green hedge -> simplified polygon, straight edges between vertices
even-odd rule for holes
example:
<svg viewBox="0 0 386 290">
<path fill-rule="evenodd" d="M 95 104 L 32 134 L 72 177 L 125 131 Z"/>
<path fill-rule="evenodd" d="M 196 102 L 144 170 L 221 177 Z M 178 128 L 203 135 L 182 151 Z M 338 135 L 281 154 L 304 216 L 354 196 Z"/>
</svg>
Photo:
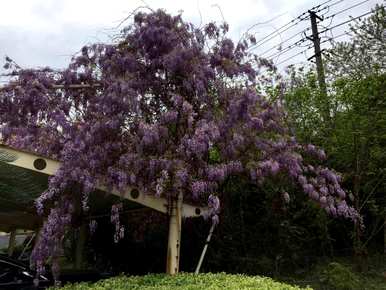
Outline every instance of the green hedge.
<svg viewBox="0 0 386 290">
<path fill-rule="evenodd" d="M 93 284 L 86 283 L 74 284 L 69 284 L 59 289 L 66 290 L 125 290 L 129 289 L 154 290 L 200 290 L 204 289 L 213 290 L 233 290 L 260 289 L 291 290 L 302 289 L 299 287 L 277 282 L 269 278 L 256 276 L 234 275 L 224 274 L 226 273 L 213 274 L 212 273 L 195 275 L 195 274 L 182 273 L 175 276 L 170 276 L 162 274 L 151 274 L 143 276 L 120 276 L 99 281 Z M 310 290 L 312 288 L 306 288 Z"/>
</svg>

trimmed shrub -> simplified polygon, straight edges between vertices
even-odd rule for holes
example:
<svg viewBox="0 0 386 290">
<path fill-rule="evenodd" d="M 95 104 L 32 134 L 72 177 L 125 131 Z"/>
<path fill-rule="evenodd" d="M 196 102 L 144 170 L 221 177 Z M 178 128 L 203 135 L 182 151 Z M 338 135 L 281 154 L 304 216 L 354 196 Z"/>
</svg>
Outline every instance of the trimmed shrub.
<svg viewBox="0 0 386 290">
<path fill-rule="evenodd" d="M 194 274 L 182 273 L 175 276 L 170 276 L 163 274 L 151 274 L 143 276 L 120 276 L 99 281 L 93 284 L 88 283 L 68 284 L 61 288 L 63 290 L 105 290 L 109 289 L 120 290 L 132 290 L 136 289 L 147 290 L 199 290 L 203 289 L 210 290 L 244 290 L 248 289 L 285 290 L 296 290 L 302 288 L 278 282 L 266 277 L 239 275 L 231 275 L 223 273 L 215 274 L 209 273 L 196 275 Z M 310 290 L 312 288 L 305 288 Z"/>
</svg>

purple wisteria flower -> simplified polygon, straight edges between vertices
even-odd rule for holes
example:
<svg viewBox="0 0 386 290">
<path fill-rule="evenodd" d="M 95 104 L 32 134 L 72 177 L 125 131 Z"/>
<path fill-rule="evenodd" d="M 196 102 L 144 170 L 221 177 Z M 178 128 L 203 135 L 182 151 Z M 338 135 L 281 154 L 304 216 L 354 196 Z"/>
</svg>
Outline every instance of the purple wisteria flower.
<svg viewBox="0 0 386 290">
<path fill-rule="evenodd" d="M 213 223 L 219 223 L 220 199 L 224 193 L 219 191 L 229 178 L 236 175 L 248 178 L 261 187 L 266 179 L 286 180 L 303 190 L 310 198 L 321 205 L 328 214 L 361 221 L 359 214 L 345 202 L 346 194 L 340 185 L 341 177 L 334 171 L 317 164 L 326 158 L 325 152 L 316 146 L 299 144 L 286 126 L 285 113 L 279 102 L 269 100 L 257 92 L 258 78 L 252 59 L 260 60 L 247 49 L 256 39 L 250 38 L 235 44 L 226 35 L 229 26 L 211 23 L 199 29 L 183 21 L 181 15 L 172 16 L 161 10 L 148 13 L 138 12 L 114 44 L 94 44 L 84 47 L 64 71 L 21 69 L 15 70 L 15 79 L 0 89 L 0 141 L 10 146 L 59 160 L 63 165 L 49 181 L 49 187 L 35 202 L 39 214 L 48 215 L 39 240 L 32 255 L 32 263 L 40 273 L 51 256 L 52 270 L 57 271 L 57 259 L 60 255 L 61 242 L 70 224 L 75 204 L 80 202 L 84 210 L 93 205 L 88 202 L 89 195 L 101 181 L 111 190 L 122 192 L 129 186 L 156 196 L 176 197 L 182 193 L 184 202 L 200 205 L 207 204 Z M 115 227 L 114 241 L 124 238 L 125 230 L 119 219 L 122 204 L 111 207 L 111 221 Z M 285 201 L 290 201 L 290 194 L 286 191 L 282 196 Z M 261 59 L 259 65 L 273 66 Z"/>
</svg>

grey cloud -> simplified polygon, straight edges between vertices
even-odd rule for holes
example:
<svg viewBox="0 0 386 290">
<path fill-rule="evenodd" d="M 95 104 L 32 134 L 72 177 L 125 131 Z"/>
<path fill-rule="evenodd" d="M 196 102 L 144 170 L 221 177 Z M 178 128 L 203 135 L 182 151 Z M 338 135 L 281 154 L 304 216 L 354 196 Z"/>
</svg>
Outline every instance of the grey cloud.
<svg viewBox="0 0 386 290">
<path fill-rule="evenodd" d="M 0 57 L 7 55 L 13 59 L 23 67 L 33 67 L 50 66 L 56 68 L 62 68 L 66 66 L 70 60 L 71 56 L 75 53 L 80 50 L 83 45 L 100 40 L 95 37 L 98 29 L 91 27 L 69 25 L 65 25 L 54 31 L 40 31 L 24 29 L 15 29 L 12 27 L 0 27 Z"/>
</svg>

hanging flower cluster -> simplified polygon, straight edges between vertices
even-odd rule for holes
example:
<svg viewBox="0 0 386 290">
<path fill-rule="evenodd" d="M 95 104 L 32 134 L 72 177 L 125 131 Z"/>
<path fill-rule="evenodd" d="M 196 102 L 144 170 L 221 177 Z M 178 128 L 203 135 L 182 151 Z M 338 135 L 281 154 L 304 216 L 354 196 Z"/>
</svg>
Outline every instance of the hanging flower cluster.
<svg viewBox="0 0 386 290">
<path fill-rule="evenodd" d="M 344 201 L 346 194 L 340 186 L 340 177 L 332 170 L 310 163 L 325 159 L 325 153 L 314 146 L 298 144 L 284 124 L 284 113 L 279 103 L 271 102 L 257 92 L 255 64 L 247 50 L 254 40 L 242 40 L 235 45 L 226 35 L 229 26 L 211 23 L 199 29 L 183 21 L 180 16 L 171 16 L 161 10 L 149 13 L 138 12 L 134 17 L 133 23 L 122 32 L 121 39 L 113 44 L 96 44 L 84 47 L 64 71 L 42 70 L 17 70 L 17 76 L 0 91 L 0 129 L 2 141 L 14 147 L 33 151 L 60 160 L 63 165 L 49 181 L 49 188 L 37 201 L 38 212 L 43 213 L 51 207 L 43 232 L 43 237 L 35 248 L 32 260 L 40 269 L 49 256 L 56 255 L 66 227 L 70 225 L 71 203 L 75 202 L 73 187 L 80 185 L 84 208 L 90 194 L 100 182 L 122 191 L 129 185 L 149 194 L 168 198 L 183 193 L 184 201 L 199 204 L 208 203 L 213 221 L 217 223 L 220 204 L 218 197 L 219 188 L 229 176 L 238 175 L 248 176 L 252 181 L 261 184 L 267 179 L 279 176 L 299 185 L 307 195 L 333 216 L 343 216 L 356 221 L 360 220 L 357 212 Z M 112 219 L 117 229 L 117 239 L 124 234 L 118 220 L 119 208 L 112 208 Z M 290 197 L 287 192 L 284 197 L 289 203 Z"/>
</svg>

